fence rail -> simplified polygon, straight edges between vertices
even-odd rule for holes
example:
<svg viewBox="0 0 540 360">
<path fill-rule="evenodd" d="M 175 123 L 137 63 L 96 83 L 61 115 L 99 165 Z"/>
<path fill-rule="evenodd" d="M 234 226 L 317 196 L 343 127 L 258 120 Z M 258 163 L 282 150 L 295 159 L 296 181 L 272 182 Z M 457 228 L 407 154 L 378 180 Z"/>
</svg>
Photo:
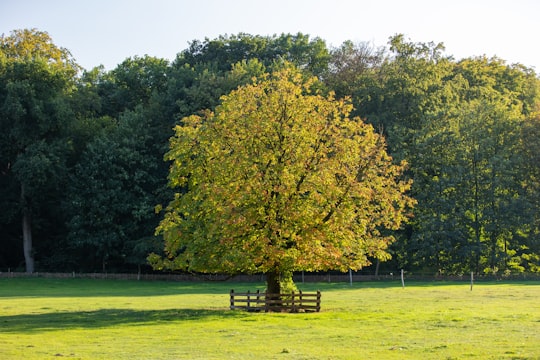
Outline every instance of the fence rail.
<svg viewBox="0 0 540 360">
<path fill-rule="evenodd" d="M 273 294 L 257 290 L 256 292 L 235 292 L 233 288 L 230 292 L 230 310 L 240 309 L 248 311 L 263 311 L 267 312 L 271 311 L 282 312 L 286 311 L 291 312 L 319 312 L 321 307 L 321 292 L 311 293 L 305 293 L 301 291 L 288 294 Z"/>
</svg>

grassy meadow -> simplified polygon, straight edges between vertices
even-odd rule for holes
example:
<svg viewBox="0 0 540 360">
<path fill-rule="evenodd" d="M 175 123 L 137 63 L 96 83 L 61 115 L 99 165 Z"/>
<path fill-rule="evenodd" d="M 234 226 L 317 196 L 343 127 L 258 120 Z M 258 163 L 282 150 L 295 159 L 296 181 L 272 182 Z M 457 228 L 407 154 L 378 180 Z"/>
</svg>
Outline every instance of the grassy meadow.
<svg viewBox="0 0 540 360">
<path fill-rule="evenodd" d="M 348 283 L 314 283 L 298 284 L 303 291 L 322 290 L 322 312 L 306 314 L 256 313 L 229 310 L 229 289 L 239 291 L 264 289 L 264 283 L 206 282 L 202 283 L 127 281 L 80 279 L 0 278 L 0 359 L 253 359 L 540 359 L 540 281 L 476 283 L 472 291 L 467 282 L 409 282 L 404 289 L 399 282 L 359 282 L 350 287 Z"/>
</svg>

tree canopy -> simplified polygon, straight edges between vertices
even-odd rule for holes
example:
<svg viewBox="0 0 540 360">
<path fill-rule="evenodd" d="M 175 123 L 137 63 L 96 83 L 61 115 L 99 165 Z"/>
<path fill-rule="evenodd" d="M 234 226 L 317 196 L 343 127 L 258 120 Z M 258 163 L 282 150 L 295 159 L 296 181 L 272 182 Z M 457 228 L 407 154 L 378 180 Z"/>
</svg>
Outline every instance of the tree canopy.
<svg viewBox="0 0 540 360">
<path fill-rule="evenodd" d="M 165 237 L 167 257 L 162 260 L 152 257 L 158 267 L 206 272 L 244 273 L 267 273 L 269 289 L 279 289 L 273 281 L 301 270 L 313 271 L 335 269 L 345 271 L 350 268 L 356 270 L 370 264 L 370 258 L 387 259 L 386 248 L 394 238 L 381 232 L 383 228 L 398 229 L 406 217 L 406 212 L 413 202 L 405 193 L 411 185 L 399 179 L 405 164 L 395 165 L 385 151 L 384 139 L 358 118 L 350 118 L 351 105 L 345 100 L 336 100 L 332 94 L 325 96 L 312 91 L 317 80 L 305 77 L 291 67 L 286 67 L 240 88 L 223 97 L 215 112 L 187 117 L 176 127 L 166 159 L 172 161 L 169 179 L 171 185 L 179 190 L 167 209 L 159 228 Z"/>
<path fill-rule="evenodd" d="M 535 70 L 497 58 L 471 57 L 457 60 L 446 54 L 442 42 L 413 42 L 400 34 L 390 37 L 386 47 L 348 41 L 333 49 L 324 40 L 299 33 L 268 36 L 240 34 L 194 41 L 172 61 L 146 56 L 131 56 L 110 71 L 102 66 L 81 70 L 67 49 L 55 44 L 44 30 L 16 30 L 0 40 L 0 271 L 154 271 L 145 258 L 153 250 L 166 266 L 208 272 L 274 272 L 285 279 L 291 270 L 361 269 L 362 274 L 393 272 L 399 269 L 428 274 L 459 274 L 470 271 L 501 276 L 540 271 L 540 175 L 538 153 L 540 146 L 540 80 Z M 168 241 L 171 259 L 163 252 L 163 237 L 174 239 L 174 228 L 192 236 L 190 247 L 175 247 Z M 411 221 L 403 223 L 403 203 L 391 201 L 391 194 L 408 204 L 414 198 Z M 154 207 L 170 208 L 155 234 L 163 213 L 155 214 Z M 180 149 L 185 141 L 192 141 L 192 148 Z M 347 188 L 357 170 L 356 185 Z M 262 241 L 273 246 L 254 246 Z"/>
<path fill-rule="evenodd" d="M 9 36 L 0 38 L 0 168 L 6 184 L 1 190 L 0 202 L 5 212 L 10 213 L 7 217 L 21 222 L 26 272 L 34 272 L 34 256 L 32 222 L 34 215 L 44 211 L 42 204 L 52 199 L 61 187 L 65 170 L 65 156 L 69 147 L 65 137 L 70 111 L 67 101 L 78 68 L 67 50 L 56 46 L 48 34 L 34 29 L 15 31 Z M 43 196 L 48 192 L 51 196 L 44 200 Z"/>
</svg>

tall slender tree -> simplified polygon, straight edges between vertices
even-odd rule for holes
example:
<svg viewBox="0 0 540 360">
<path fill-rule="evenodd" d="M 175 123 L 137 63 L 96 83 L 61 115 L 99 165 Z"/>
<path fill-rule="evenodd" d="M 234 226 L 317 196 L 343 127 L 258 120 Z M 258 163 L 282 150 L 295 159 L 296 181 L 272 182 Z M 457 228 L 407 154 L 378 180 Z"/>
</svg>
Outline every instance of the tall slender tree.
<svg viewBox="0 0 540 360">
<path fill-rule="evenodd" d="M 64 131 L 70 119 L 70 111 L 66 100 L 69 93 L 73 88 L 73 82 L 78 68 L 68 50 L 55 46 L 47 33 L 33 30 L 14 30 L 10 36 L 0 38 L 0 129 L 0 158 L 1 176 L 8 178 L 8 182 L 18 183 L 19 192 L 18 199 L 14 200 L 9 194 L 1 199 L 13 200 L 13 204 L 4 204 L 5 211 L 14 212 L 21 218 L 24 255 L 26 271 L 30 273 L 34 271 L 33 234 L 33 215 L 37 215 L 39 204 L 47 190 L 60 186 L 61 172 L 65 170 L 65 153 L 68 149 Z"/>
</svg>

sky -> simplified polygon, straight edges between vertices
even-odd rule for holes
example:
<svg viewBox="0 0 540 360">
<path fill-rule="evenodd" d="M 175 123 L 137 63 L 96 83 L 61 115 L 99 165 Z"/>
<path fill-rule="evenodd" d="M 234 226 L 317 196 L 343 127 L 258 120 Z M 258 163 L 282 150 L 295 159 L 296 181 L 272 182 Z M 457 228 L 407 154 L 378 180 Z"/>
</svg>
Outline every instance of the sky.
<svg viewBox="0 0 540 360">
<path fill-rule="evenodd" d="M 0 0 L 0 34 L 8 35 L 14 29 L 34 28 L 49 33 L 56 45 L 69 49 L 79 65 L 88 70 L 102 64 L 108 71 L 129 57 L 148 55 L 172 60 L 194 40 L 213 39 L 221 35 L 244 33 L 255 35 L 279 35 L 283 33 L 302 33 L 325 40 L 329 47 L 337 47 L 347 40 L 371 43 L 374 47 L 386 46 L 390 37 L 396 34 L 404 34 L 409 41 L 443 43 L 446 48 L 445 54 L 453 56 L 456 60 L 474 56 L 499 57 L 509 64 L 520 63 L 540 73 L 540 28 L 538 20 L 540 13 L 540 0 L 376 0 L 268 0 L 264 1 L 254 0 Z"/>
</svg>

